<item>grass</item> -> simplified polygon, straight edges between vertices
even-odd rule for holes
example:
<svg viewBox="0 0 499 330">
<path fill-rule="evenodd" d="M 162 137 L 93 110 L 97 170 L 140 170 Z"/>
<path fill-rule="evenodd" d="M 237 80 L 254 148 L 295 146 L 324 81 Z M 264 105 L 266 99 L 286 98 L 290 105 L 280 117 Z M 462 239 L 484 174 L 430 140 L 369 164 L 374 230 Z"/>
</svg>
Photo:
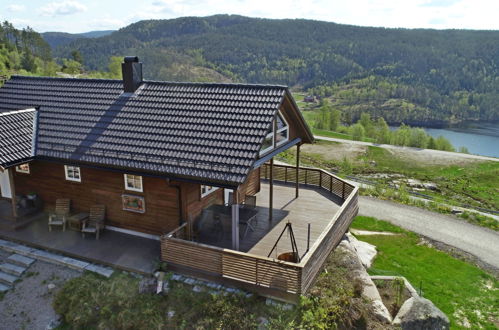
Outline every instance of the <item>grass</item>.
<svg viewBox="0 0 499 330">
<path fill-rule="evenodd" d="M 443 252 L 422 244 L 418 236 L 385 222 L 373 218 L 357 217 L 351 226 L 358 229 L 395 231 L 403 234 L 394 236 L 357 236 L 362 240 L 377 246 L 378 254 L 369 273 L 373 275 L 393 275 L 406 277 L 417 290 L 422 286 L 422 295 L 429 299 L 449 317 L 451 324 L 451 328 L 457 329 L 462 328 L 469 323 L 474 328 L 496 329 L 499 322 L 497 312 L 499 308 L 499 282 L 492 276 L 470 264 L 454 258 Z"/>
<path fill-rule="evenodd" d="M 313 128 L 311 130 L 314 135 L 326 137 L 342 139 L 349 140 L 354 140 L 352 136 L 347 134 L 335 132 L 334 131 L 324 130 Z M 359 141 L 368 142 L 373 142 L 374 144 L 375 140 L 374 139 L 365 137 Z"/>
<path fill-rule="evenodd" d="M 108 279 L 98 275 L 88 272 L 77 278 L 68 280 L 54 298 L 54 309 L 63 319 L 62 329 L 96 329 L 163 329 L 167 328 L 194 329 L 258 329 L 260 322 L 259 318 L 263 317 L 268 321 L 267 328 L 276 329 L 290 329 L 294 328 L 309 329 L 351 328 L 355 325 L 370 323 L 377 324 L 377 320 L 367 312 L 369 305 L 360 295 L 359 282 L 352 281 L 350 271 L 343 265 L 351 265 L 350 259 L 338 253 L 332 253 L 324 265 L 328 272 L 322 272 L 308 295 L 302 299 L 297 307 L 291 310 L 285 310 L 277 306 L 267 305 L 264 297 L 253 296 L 249 298 L 240 294 L 217 294 L 205 291 L 201 292 L 193 292 L 192 287 L 176 282 L 170 282 L 170 289 L 166 295 L 138 294 L 139 279 L 117 271 Z"/>
<path fill-rule="evenodd" d="M 441 198 L 445 201 L 452 203 L 454 201 L 496 210 L 499 210 L 499 162 L 476 162 L 465 165 L 430 166 L 416 162 L 402 159 L 394 155 L 384 148 L 368 146 L 366 154 L 360 158 L 366 163 L 374 160 L 376 163 L 375 171 L 383 173 L 398 173 L 424 181 L 431 181 L 437 183 L 440 191 L 435 193 L 430 191 L 424 192 L 430 195 Z M 354 168 L 360 173 L 374 171 L 372 167 L 367 168 L 361 165 Z"/>
</svg>

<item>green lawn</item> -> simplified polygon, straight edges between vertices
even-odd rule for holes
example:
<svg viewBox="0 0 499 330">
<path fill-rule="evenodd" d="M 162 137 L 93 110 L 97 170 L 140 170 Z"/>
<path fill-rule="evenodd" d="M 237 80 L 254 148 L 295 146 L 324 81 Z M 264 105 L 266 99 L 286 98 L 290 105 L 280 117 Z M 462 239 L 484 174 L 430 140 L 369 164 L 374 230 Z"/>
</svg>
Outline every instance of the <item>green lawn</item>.
<svg viewBox="0 0 499 330">
<path fill-rule="evenodd" d="M 418 236 L 386 222 L 366 217 L 358 217 L 353 221 L 352 228 L 371 230 L 379 230 L 396 232 L 401 234 L 394 236 L 357 236 L 362 240 L 377 246 L 378 254 L 372 267 L 368 272 L 372 275 L 398 275 L 406 277 L 417 290 L 422 286 L 423 296 L 434 302 L 449 318 L 451 322 L 451 328 L 458 329 L 469 322 L 473 328 L 497 329 L 499 318 L 497 314 L 499 307 L 499 282 L 492 276 L 478 268 L 466 262 L 456 259 L 445 253 L 421 244 Z"/>
</svg>

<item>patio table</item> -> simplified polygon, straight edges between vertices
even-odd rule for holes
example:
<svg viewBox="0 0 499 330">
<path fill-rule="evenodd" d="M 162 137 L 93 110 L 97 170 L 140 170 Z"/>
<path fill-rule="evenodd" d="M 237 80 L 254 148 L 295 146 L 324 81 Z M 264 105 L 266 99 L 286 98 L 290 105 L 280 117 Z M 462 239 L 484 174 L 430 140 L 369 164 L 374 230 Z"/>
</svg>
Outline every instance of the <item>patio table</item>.
<svg viewBox="0 0 499 330">
<path fill-rule="evenodd" d="M 78 231 L 81 231 L 81 226 L 83 221 L 89 217 L 89 213 L 85 212 L 81 212 L 81 213 L 76 214 L 69 217 L 68 220 L 68 224 L 70 229 Z"/>
</svg>

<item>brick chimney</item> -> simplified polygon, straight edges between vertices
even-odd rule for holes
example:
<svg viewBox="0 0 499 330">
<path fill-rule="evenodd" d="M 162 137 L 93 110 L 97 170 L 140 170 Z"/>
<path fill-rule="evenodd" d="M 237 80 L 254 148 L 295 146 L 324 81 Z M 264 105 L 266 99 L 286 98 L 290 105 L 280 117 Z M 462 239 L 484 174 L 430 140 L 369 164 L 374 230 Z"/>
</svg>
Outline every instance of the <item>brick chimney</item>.
<svg viewBox="0 0 499 330">
<path fill-rule="evenodd" d="M 124 93 L 133 93 L 139 88 L 143 81 L 142 72 L 142 64 L 137 56 L 128 56 L 124 58 L 124 63 L 122 63 L 122 70 L 124 89 Z"/>
</svg>

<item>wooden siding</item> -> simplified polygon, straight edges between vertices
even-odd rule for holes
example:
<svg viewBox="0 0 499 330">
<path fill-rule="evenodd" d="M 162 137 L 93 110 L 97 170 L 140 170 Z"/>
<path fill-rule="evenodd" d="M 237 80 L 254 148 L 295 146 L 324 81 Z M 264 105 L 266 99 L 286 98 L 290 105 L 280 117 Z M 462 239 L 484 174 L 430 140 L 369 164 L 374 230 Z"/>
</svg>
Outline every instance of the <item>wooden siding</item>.
<svg viewBox="0 0 499 330">
<path fill-rule="evenodd" d="M 72 212 L 88 212 L 92 204 L 106 204 L 106 224 L 126 229 L 152 234 L 159 235 L 169 232 L 178 226 L 180 222 L 179 215 L 179 209 L 178 190 L 170 185 L 166 179 L 143 177 L 143 193 L 124 190 L 124 173 L 81 167 L 82 183 L 65 180 L 64 164 L 39 161 L 32 161 L 30 165 L 31 174 L 26 174 L 15 172 L 15 186 L 18 194 L 26 194 L 30 192 L 36 192 L 44 201 L 46 209 L 53 209 L 57 198 L 71 198 Z M 145 213 L 137 213 L 123 210 L 121 194 L 126 194 L 143 196 L 145 200 Z"/>
<path fill-rule="evenodd" d="M 201 198 L 201 187 L 199 184 L 191 183 L 183 183 L 181 187 L 182 191 L 182 201 L 184 213 L 184 220 L 194 219 L 199 216 L 203 209 L 211 205 L 216 204 L 224 204 L 224 189 L 221 188 Z"/>
<path fill-rule="evenodd" d="M 257 168 L 250 172 L 250 173 L 246 182 L 239 187 L 238 191 L 239 197 L 239 201 L 243 203 L 245 196 L 251 196 L 257 194 L 260 190 L 261 189 L 260 182 L 260 168 Z"/>
</svg>

